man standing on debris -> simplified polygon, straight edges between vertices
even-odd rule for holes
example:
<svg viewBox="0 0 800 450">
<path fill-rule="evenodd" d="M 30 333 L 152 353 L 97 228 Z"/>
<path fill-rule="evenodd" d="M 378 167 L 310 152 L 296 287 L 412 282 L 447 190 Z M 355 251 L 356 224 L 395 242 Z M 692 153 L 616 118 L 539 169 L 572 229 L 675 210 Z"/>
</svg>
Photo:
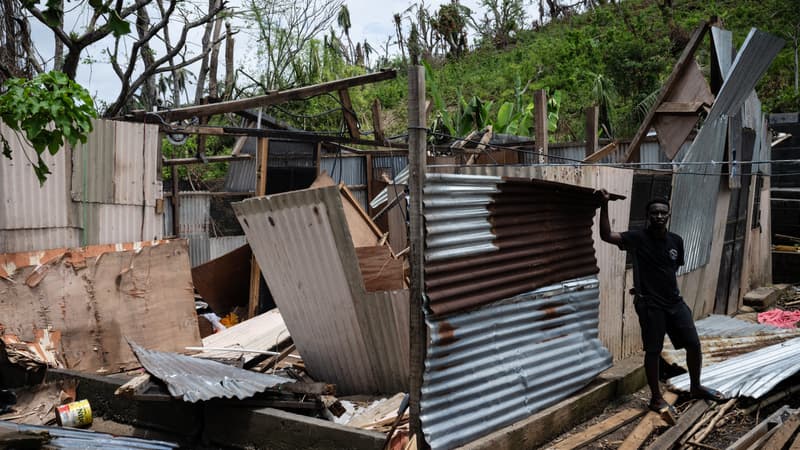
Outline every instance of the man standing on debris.
<svg viewBox="0 0 800 450">
<path fill-rule="evenodd" d="M 670 216 L 670 205 L 665 199 L 655 198 L 646 204 L 647 228 L 643 230 L 631 230 L 620 233 L 611 230 L 608 215 L 608 203 L 611 195 L 603 189 L 596 192 L 601 200 L 600 231 L 601 239 L 632 253 L 634 277 L 634 304 L 639 320 L 645 353 L 644 366 L 647 380 L 651 393 L 650 410 L 663 412 L 672 408 L 662 397 L 659 382 L 659 363 L 665 334 L 669 336 L 675 349 L 685 348 L 687 365 L 690 378 L 690 394 L 692 398 L 720 401 L 724 399 L 719 392 L 702 386 L 700 382 L 702 356 L 700 343 L 690 309 L 681 296 L 678 288 L 676 274 L 679 267 L 684 264 L 684 245 L 680 236 L 667 230 L 667 223 Z"/>
</svg>

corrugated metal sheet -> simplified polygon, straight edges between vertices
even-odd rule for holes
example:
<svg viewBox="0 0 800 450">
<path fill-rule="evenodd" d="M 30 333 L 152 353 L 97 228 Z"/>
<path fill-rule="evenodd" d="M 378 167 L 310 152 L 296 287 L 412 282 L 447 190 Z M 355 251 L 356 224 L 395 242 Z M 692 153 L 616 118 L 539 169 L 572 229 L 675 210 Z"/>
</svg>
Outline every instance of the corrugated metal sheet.
<svg viewBox="0 0 800 450">
<path fill-rule="evenodd" d="M 155 209 L 151 206 L 123 205 L 114 204 L 82 203 L 77 205 L 79 215 L 85 222 L 81 235 L 81 246 L 97 244 L 109 244 L 125 242 L 156 240 L 163 237 L 162 217 L 155 214 Z"/>
<path fill-rule="evenodd" d="M 711 30 L 713 43 L 716 54 L 717 60 L 723 79 L 727 76 L 731 68 L 734 54 L 733 39 L 733 35 L 731 31 L 722 29 L 718 27 L 712 27 Z"/>
<path fill-rule="evenodd" d="M 54 228 L 61 228 L 75 225 L 71 219 L 70 184 L 70 162 L 66 151 L 60 151 L 54 156 L 44 151 L 42 158 L 51 171 L 46 182 L 41 187 L 34 173 L 32 165 L 24 155 L 35 158 L 35 150 L 26 143 L 23 138 L 4 124 L 0 122 L 0 132 L 7 140 L 12 150 L 12 161 L 4 157 L 0 158 L 0 198 L 2 202 L 0 210 L 0 229 L 7 230 Z"/>
<path fill-rule="evenodd" d="M 316 153 L 317 143 L 308 142 L 274 139 L 269 139 L 268 148 L 268 167 L 314 167 L 316 163 Z M 226 176 L 224 190 L 232 192 L 251 192 L 256 190 L 256 175 L 257 161 L 255 157 L 249 160 L 230 162 Z M 257 137 L 248 137 L 240 153 L 242 154 L 257 155 Z"/>
<path fill-rule="evenodd" d="M 393 155 L 389 156 L 373 156 L 372 161 L 373 169 L 382 169 L 387 168 L 391 170 L 389 176 L 393 178 L 408 166 L 408 157 L 404 155 Z"/>
<path fill-rule="evenodd" d="M 206 234 L 196 234 L 182 234 L 180 237 L 188 239 L 189 243 L 189 252 L 192 268 L 196 267 L 212 259 L 210 255 L 210 237 Z"/>
<path fill-rule="evenodd" d="M 180 236 L 200 234 L 208 235 L 210 224 L 210 209 L 211 197 L 209 192 L 201 191 L 193 192 L 179 192 L 179 226 Z"/>
<path fill-rule="evenodd" d="M 384 188 L 381 192 L 376 195 L 370 202 L 370 205 L 373 209 L 378 207 L 385 203 L 388 199 L 388 188 Z M 394 184 L 407 184 L 409 177 L 408 166 L 399 172 L 393 179 Z"/>
<path fill-rule="evenodd" d="M 729 116 L 737 113 L 745 99 L 749 96 L 758 81 L 767 69 L 784 44 L 783 40 L 777 37 L 753 28 L 748 35 L 736 56 L 705 123 L 713 122 L 723 116 Z"/>
<path fill-rule="evenodd" d="M 732 357 L 745 353 L 795 337 L 800 336 L 800 329 L 786 329 L 737 319 L 721 315 L 712 315 L 695 323 L 702 347 L 703 363 L 707 365 L 720 362 Z M 666 340 L 662 354 L 668 362 L 674 363 L 685 367 L 685 350 L 675 350 L 670 341 Z"/>
<path fill-rule="evenodd" d="M 19 424 L 4 421 L 0 421 L 0 434 L 8 433 L 12 436 L 16 435 L 43 436 L 42 448 L 53 449 L 85 449 L 126 450 L 130 449 L 155 450 L 164 450 L 180 448 L 179 444 L 163 441 L 142 439 L 130 437 L 118 436 L 82 429 Z M 28 439 L 25 444 L 30 444 L 36 439 Z"/>
<path fill-rule="evenodd" d="M 684 239 L 685 263 L 678 271 L 678 275 L 690 272 L 706 264 L 710 255 L 715 218 L 714 214 L 698 214 L 698 211 L 716 211 L 717 198 L 719 190 L 721 167 L 716 165 L 681 165 L 673 176 L 673 189 L 671 197 L 672 213 L 669 228 Z M 727 116 L 723 116 L 714 122 L 704 124 L 682 162 L 698 162 L 721 161 L 724 153 L 727 131 Z"/>
<path fill-rule="evenodd" d="M 114 173 L 114 203 L 129 205 L 154 205 L 156 196 L 161 191 L 157 187 L 157 164 L 159 140 L 158 126 L 154 125 L 116 121 L 115 126 L 115 150 Z"/>
<path fill-rule="evenodd" d="M 800 371 L 800 338 L 795 338 L 790 340 L 735 357 L 727 360 L 704 368 L 702 372 L 701 381 L 703 385 L 718 390 L 728 398 L 743 396 L 757 399 L 768 393 L 781 382 Z M 684 391 L 689 391 L 689 378 L 687 373 L 667 380 L 672 388 Z"/>
<path fill-rule="evenodd" d="M 295 382 L 292 379 L 246 370 L 209 360 L 171 353 L 148 350 L 130 341 L 132 350 L 143 367 L 153 376 L 164 382 L 173 397 L 192 403 L 217 398 L 232 398 L 245 399 L 278 385 Z"/>
<path fill-rule="evenodd" d="M 598 270 L 593 247 L 592 224 L 598 203 L 592 189 L 535 179 L 516 179 L 474 175 L 428 174 L 424 194 L 424 211 L 426 220 L 425 285 L 431 308 L 436 314 L 443 314 L 492 302 L 564 280 L 596 274 Z"/>
<path fill-rule="evenodd" d="M 561 400 L 586 385 L 598 374 L 611 366 L 611 356 L 597 338 L 599 294 L 597 278 L 589 277 L 548 286 L 478 310 L 428 322 L 431 340 L 426 361 L 421 403 L 421 420 L 426 439 L 433 449 L 449 449 L 468 442 L 526 417 Z"/>
<path fill-rule="evenodd" d="M 239 236 L 233 236 L 211 237 L 209 241 L 209 247 L 210 245 L 209 254 L 210 260 L 218 258 L 247 244 L 245 236 L 241 235 Z"/>
<path fill-rule="evenodd" d="M 335 383 L 340 393 L 398 392 L 407 389 L 408 364 L 398 343 L 407 342 L 408 326 L 396 327 L 394 322 L 386 324 L 386 317 L 404 316 L 407 325 L 407 300 L 400 301 L 401 294 L 380 297 L 366 293 L 344 215 L 338 187 L 318 188 L 249 199 L 233 205 L 270 290 L 310 374 L 316 379 Z"/>
<path fill-rule="evenodd" d="M 337 183 L 342 182 L 347 186 L 366 185 L 366 158 L 363 156 L 349 156 L 343 157 L 327 155 L 320 158 L 320 171 L 325 170 Z"/>
<path fill-rule="evenodd" d="M 116 144 L 116 123 L 108 120 L 93 120 L 93 130 L 85 144 L 79 144 L 72 150 L 72 199 L 76 201 L 82 201 L 98 203 L 113 203 L 115 190 L 114 179 Z"/>
<path fill-rule="evenodd" d="M 0 230 L 0 253 L 14 253 L 45 249 L 72 247 L 80 247 L 81 228 L 43 228 L 43 229 L 13 230 Z"/>
</svg>

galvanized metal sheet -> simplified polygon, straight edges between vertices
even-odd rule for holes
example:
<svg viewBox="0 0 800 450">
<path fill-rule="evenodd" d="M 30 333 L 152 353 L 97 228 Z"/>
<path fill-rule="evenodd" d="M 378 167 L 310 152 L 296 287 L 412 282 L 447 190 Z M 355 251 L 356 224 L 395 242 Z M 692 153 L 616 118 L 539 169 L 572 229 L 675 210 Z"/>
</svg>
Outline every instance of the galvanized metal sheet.
<svg viewBox="0 0 800 450">
<path fill-rule="evenodd" d="M 173 397 L 192 403 L 217 398 L 232 398 L 245 399 L 278 385 L 295 382 L 295 380 L 238 368 L 213 361 L 178 354 L 149 350 L 129 341 L 132 350 L 143 367 L 153 376 L 164 382 Z"/>
<path fill-rule="evenodd" d="M 210 227 L 210 209 L 211 197 L 209 192 L 199 191 L 194 192 L 181 192 L 179 195 L 179 229 L 180 236 L 203 234 L 207 235 Z"/>
<path fill-rule="evenodd" d="M 721 74 L 723 79 L 727 76 L 731 68 L 734 54 L 733 39 L 733 35 L 731 31 L 722 29 L 718 27 L 712 27 L 711 30 L 713 44 Z"/>
<path fill-rule="evenodd" d="M 337 183 L 341 182 L 348 186 L 353 186 L 364 185 L 367 183 L 366 176 L 366 157 L 362 156 L 350 156 L 344 157 L 327 155 L 320 158 L 320 171 L 325 170 L 331 177 Z"/>
<path fill-rule="evenodd" d="M 0 230 L 0 253 L 14 253 L 57 248 L 72 248 L 80 246 L 81 228 L 50 228 L 34 229 L 12 230 Z"/>
<path fill-rule="evenodd" d="M 126 205 L 154 205 L 156 196 L 160 191 L 157 178 L 157 169 L 159 138 L 158 125 L 115 121 L 115 156 L 113 176 L 114 194 L 114 203 Z"/>
<path fill-rule="evenodd" d="M 109 450 L 166 450 L 180 448 L 179 444 L 164 441 L 143 439 L 131 437 L 117 436 L 88 430 L 20 424 L 0 420 L 0 434 L 25 435 L 47 437 L 45 447 L 49 449 L 87 449 L 91 448 Z M 29 441 L 33 442 L 37 439 L 33 438 Z"/>
<path fill-rule="evenodd" d="M 254 192 L 256 189 L 256 180 L 257 162 L 255 157 L 248 160 L 229 162 L 225 182 L 225 190 L 231 192 Z M 243 154 L 256 155 L 257 139 L 253 137 L 248 137 L 241 152 Z"/>
<path fill-rule="evenodd" d="M 32 164 L 27 158 L 35 159 L 35 150 L 25 141 L 24 137 L 0 122 L 0 132 L 7 140 L 11 148 L 13 159 L 0 158 L 0 230 L 10 230 L 56 228 L 75 226 L 71 219 L 72 207 L 70 200 L 70 167 L 69 152 L 63 150 L 54 155 L 44 152 L 41 157 L 50 169 L 47 181 L 41 186 L 35 175 Z"/>
<path fill-rule="evenodd" d="M 598 203 L 592 189 L 566 184 L 533 179 L 518 179 L 476 175 L 428 174 L 423 199 L 427 231 L 425 257 L 425 288 L 434 314 L 445 314 L 502 299 L 567 279 L 596 274 L 599 270 L 596 264 L 592 234 L 592 224 Z"/>
<path fill-rule="evenodd" d="M 731 358 L 719 363 L 708 366 L 703 369 L 700 382 L 705 386 L 718 390 L 727 398 L 744 396 L 758 399 L 770 392 L 773 388 L 786 379 L 800 372 L 800 338 L 796 338 Z M 668 379 L 668 384 L 674 389 L 688 391 L 689 387 L 689 380 L 688 373 Z"/>
<path fill-rule="evenodd" d="M 689 164 L 680 166 L 673 176 L 673 189 L 671 197 L 672 211 L 669 230 L 683 237 L 685 253 L 685 265 L 679 269 L 678 274 L 688 273 L 706 264 L 710 256 L 715 215 L 707 213 L 698 214 L 697 211 L 716 211 L 717 198 L 719 190 L 721 166 L 715 165 L 700 165 Z M 721 161 L 724 154 L 727 130 L 727 116 L 723 116 L 713 122 L 705 122 L 682 162 L 698 162 Z"/>
<path fill-rule="evenodd" d="M 748 35 L 736 56 L 705 123 L 712 123 L 722 116 L 729 116 L 737 113 L 744 101 L 748 97 L 758 81 L 767 69 L 784 44 L 784 40 L 753 28 Z"/>
<path fill-rule="evenodd" d="M 189 254 L 192 268 L 196 267 L 209 261 L 212 259 L 210 255 L 210 239 L 208 234 L 182 234 L 180 237 L 188 240 L 189 244 Z"/>
<path fill-rule="evenodd" d="M 533 414 L 563 399 L 587 384 L 602 371 L 611 366 L 611 356 L 597 338 L 599 294 L 598 281 L 594 276 L 548 286 L 481 309 L 428 321 L 430 340 L 422 390 L 421 409 L 422 429 L 432 449 L 449 449 L 466 443 Z"/>
<path fill-rule="evenodd" d="M 98 203 L 114 203 L 114 183 L 115 160 L 116 146 L 116 121 L 101 120 L 93 120 L 93 130 L 89 135 L 85 144 L 80 143 L 72 149 L 72 199 L 76 201 L 82 201 Z"/>
<path fill-rule="evenodd" d="M 407 360 L 395 342 L 382 338 L 375 333 L 387 326 L 386 317 L 402 315 L 400 300 L 395 295 L 382 298 L 366 295 L 352 242 L 348 232 L 338 187 L 317 188 L 250 199 L 233 205 L 270 290 L 310 374 L 317 379 L 335 383 L 340 393 L 397 392 L 407 389 Z M 408 327 L 396 329 L 397 335 L 407 335 Z M 402 371 L 398 373 L 387 373 L 388 368 Z"/>
<path fill-rule="evenodd" d="M 707 365 L 720 362 L 732 357 L 787 340 L 794 337 L 800 336 L 800 329 L 786 329 L 742 320 L 722 315 L 712 315 L 695 323 L 702 347 L 703 363 Z M 670 341 L 666 340 L 662 354 L 666 361 L 685 367 L 685 350 L 675 350 Z"/>
<path fill-rule="evenodd" d="M 162 219 L 160 215 L 156 215 L 154 207 L 148 206 L 90 203 L 81 203 L 77 205 L 79 215 L 83 228 L 80 234 L 80 245 L 109 244 L 127 242 L 157 240 L 163 237 Z"/>
<path fill-rule="evenodd" d="M 209 241 L 209 254 L 210 260 L 216 259 L 241 247 L 247 244 L 245 236 L 240 235 L 238 236 L 229 236 L 211 237 Z"/>
<path fill-rule="evenodd" d="M 384 188 L 381 192 L 376 195 L 370 202 L 370 207 L 374 209 L 379 207 L 388 200 L 388 188 Z M 397 185 L 400 184 L 407 184 L 409 177 L 408 167 L 404 167 L 393 179 L 393 184 Z"/>
</svg>

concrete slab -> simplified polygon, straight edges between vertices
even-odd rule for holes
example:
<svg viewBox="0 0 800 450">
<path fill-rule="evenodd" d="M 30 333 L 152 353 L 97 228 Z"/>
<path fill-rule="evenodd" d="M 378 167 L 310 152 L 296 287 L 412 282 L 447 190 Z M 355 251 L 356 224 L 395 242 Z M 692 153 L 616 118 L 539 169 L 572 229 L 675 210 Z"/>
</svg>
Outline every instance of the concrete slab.
<svg viewBox="0 0 800 450">
<path fill-rule="evenodd" d="M 642 356 L 638 354 L 615 363 L 613 367 L 604 372 L 591 384 L 571 397 L 525 419 L 488 435 L 462 447 L 463 449 L 478 450 L 512 450 L 536 448 L 550 441 L 557 436 L 590 418 L 601 413 L 610 402 L 621 396 L 631 394 L 642 388 L 646 383 L 642 362 Z"/>
<path fill-rule="evenodd" d="M 779 299 L 790 286 L 786 284 L 780 284 L 778 285 L 759 287 L 745 294 L 743 301 L 744 305 L 749 306 L 757 310 L 763 311 L 775 305 Z"/>
</svg>

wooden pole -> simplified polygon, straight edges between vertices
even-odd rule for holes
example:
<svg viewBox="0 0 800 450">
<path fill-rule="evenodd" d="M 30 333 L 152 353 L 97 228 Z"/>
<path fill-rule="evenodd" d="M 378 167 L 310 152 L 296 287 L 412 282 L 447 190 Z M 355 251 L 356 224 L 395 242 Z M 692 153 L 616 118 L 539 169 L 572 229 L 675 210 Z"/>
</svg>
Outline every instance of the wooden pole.
<svg viewBox="0 0 800 450">
<path fill-rule="evenodd" d="M 257 152 L 258 158 L 256 196 L 262 196 L 266 194 L 266 185 L 268 157 L 268 138 L 258 138 Z M 254 254 L 252 255 L 251 260 L 250 295 L 248 306 L 248 318 L 251 318 L 258 314 L 260 287 L 260 281 L 261 275 L 260 268 Z"/>
<path fill-rule="evenodd" d="M 173 214 L 173 235 L 178 238 L 180 229 L 179 212 L 179 190 L 178 167 L 173 165 L 171 169 L 172 185 L 172 196 L 171 200 L 173 208 L 172 210 Z"/>
<path fill-rule="evenodd" d="M 411 201 L 409 206 L 410 222 L 410 257 L 409 261 L 411 269 L 410 307 L 410 431 L 412 436 L 416 436 L 419 448 L 427 448 L 422 431 L 420 416 L 421 391 L 427 345 L 426 338 L 426 329 L 422 307 L 422 300 L 424 281 L 424 231 L 422 203 L 422 197 L 426 167 L 426 139 L 427 135 L 425 109 L 425 71 L 423 66 L 413 65 L 409 67 L 409 101 L 408 105 L 409 137 L 409 185 Z"/>
<path fill-rule="evenodd" d="M 546 91 L 542 89 L 534 92 L 535 122 L 535 141 L 536 149 L 538 153 L 536 159 L 540 164 L 546 162 L 546 157 L 548 150 L 548 127 L 547 98 Z"/>
<path fill-rule="evenodd" d="M 599 107 L 595 105 L 591 107 L 586 108 L 586 127 L 585 132 L 586 136 L 585 139 L 586 145 L 585 152 L 585 156 L 588 157 L 595 153 L 598 149 L 599 110 Z"/>
</svg>

